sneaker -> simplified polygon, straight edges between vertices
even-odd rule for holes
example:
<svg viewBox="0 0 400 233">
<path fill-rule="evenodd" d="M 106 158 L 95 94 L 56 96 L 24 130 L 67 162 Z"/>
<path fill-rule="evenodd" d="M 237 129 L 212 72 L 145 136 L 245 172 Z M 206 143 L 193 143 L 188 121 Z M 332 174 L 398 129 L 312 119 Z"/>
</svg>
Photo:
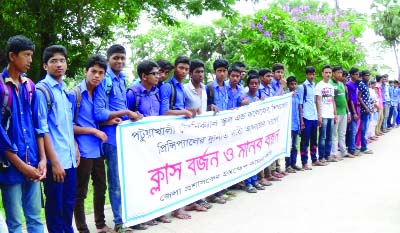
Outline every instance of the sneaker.
<svg viewBox="0 0 400 233">
<path fill-rule="evenodd" d="M 257 189 L 252 185 L 248 185 L 246 188 L 246 191 L 249 193 L 257 193 Z"/>
<path fill-rule="evenodd" d="M 368 149 L 360 152 L 363 154 L 372 154 L 375 153 L 371 150 L 368 150 Z"/>
<path fill-rule="evenodd" d="M 291 167 L 296 171 L 304 171 L 304 169 L 295 165 L 296 166 Z"/>
<path fill-rule="evenodd" d="M 252 185 L 258 190 L 265 190 L 266 188 L 259 183 L 257 182 Z"/>
<path fill-rule="evenodd" d="M 287 173 L 296 173 L 296 170 L 291 167 L 287 167 L 286 170 Z"/>
</svg>

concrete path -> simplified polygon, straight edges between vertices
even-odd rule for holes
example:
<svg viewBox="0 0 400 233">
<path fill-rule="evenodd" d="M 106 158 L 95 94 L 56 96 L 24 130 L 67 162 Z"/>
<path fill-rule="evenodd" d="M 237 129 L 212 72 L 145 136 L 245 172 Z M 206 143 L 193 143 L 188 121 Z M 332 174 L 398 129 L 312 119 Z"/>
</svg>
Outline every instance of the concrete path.
<svg viewBox="0 0 400 233">
<path fill-rule="evenodd" d="M 192 220 L 181 220 L 175 219 L 169 224 L 160 224 L 140 232 L 153 233 L 258 233 L 380 233 L 400 233 L 400 127 L 379 138 L 380 140 L 369 145 L 370 149 L 374 150 L 374 154 L 352 159 L 346 159 L 337 163 L 332 163 L 325 167 L 314 167 L 312 171 L 307 171 L 291 174 L 280 182 L 276 182 L 265 191 L 260 191 L 256 194 L 249 194 L 242 191 L 237 191 L 238 197 L 224 205 L 214 204 L 213 208 L 204 213 L 192 213 Z M 107 224 L 113 227 L 111 210 L 108 206 L 107 213 Z M 91 226 L 91 232 L 96 232 L 93 222 L 93 218 L 90 214 L 87 219 Z"/>
</svg>

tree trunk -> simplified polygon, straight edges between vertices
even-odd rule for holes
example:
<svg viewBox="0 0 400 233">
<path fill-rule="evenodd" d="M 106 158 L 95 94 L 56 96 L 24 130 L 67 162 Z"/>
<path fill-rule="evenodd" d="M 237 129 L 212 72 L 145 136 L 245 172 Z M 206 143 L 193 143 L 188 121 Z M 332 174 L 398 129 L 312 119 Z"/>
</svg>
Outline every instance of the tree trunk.
<svg viewBox="0 0 400 233">
<path fill-rule="evenodd" d="M 395 40 L 392 44 L 392 47 L 394 51 L 396 61 L 398 76 L 397 78 L 400 82 L 400 66 L 399 59 L 397 51 L 397 43 Z"/>
</svg>

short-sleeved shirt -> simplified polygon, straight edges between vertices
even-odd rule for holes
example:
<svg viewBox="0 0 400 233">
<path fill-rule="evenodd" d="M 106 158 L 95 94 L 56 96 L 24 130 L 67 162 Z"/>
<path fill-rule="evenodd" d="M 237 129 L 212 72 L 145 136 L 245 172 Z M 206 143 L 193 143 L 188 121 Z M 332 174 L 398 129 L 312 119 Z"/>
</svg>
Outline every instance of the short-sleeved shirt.
<svg viewBox="0 0 400 233">
<path fill-rule="evenodd" d="M 85 127 L 99 129 L 98 125 L 94 119 L 94 109 L 93 100 L 90 96 L 87 89 L 86 80 L 85 78 L 78 86 L 81 91 L 81 100 L 77 120 L 78 121 L 73 123 L 81 127 Z M 75 136 L 79 149 L 81 157 L 86 158 L 98 158 L 102 155 L 100 154 L 101 148 L 102 140 L 92 134 L 76 134 Z M 72 105 L 72 111 L 75 115 L 76 107 L 76 95 L 75 91 L 68 91 L 68 98 Z"/>
<path fill-rule="evenodd" d="M 266 87 L 262 84 L 260 84 L 258 91 L 260 96 L 266 98 L 272 97 L 275 96 L 275 92 L 271 84 L 268 84 Z"/>
<path fill-rule="evenodd" d="M 359 106 L 358 95 L 358 85 L 357 83 L 350 80 L 346 84 L 348 91 L 349 99 L 353 104 L 355 108 L 358 106 Z M 352 108 L 350 108 L 350 112 L 353 114 L 355 114 Z"/>
<path fill-rule="evenodd" d="M 153 86 L 149 92 L 147 89 L 141 84 L 143 83 L 139 83 L 131 86 L 127 91 L 127 105 L 129 110 L 134 111 L 139 111 L 144 117 L 151 116 L 158 116 L 160 113 L 160 100 L 159 91 L 157 87 Z"/>
<path fill-rule="evenodd" d="M 298 103 L 302 104 L 302 112 L 303 118 L 307 119 L 308 120 L 317 120 L 318 118 L 317 111 L 315 103 L 315 85 L 312 81 L 312 83 L 307 80 L 305 80 L 305 81 L 302 85 L 298 85 L 297 91 L 296 92 L 298 96 L 300 102 Z M 306 88 L 306 92 L 305 93 L 304 88 Z M 306 96 L 303 95 L 306 94 Z"/>
<path fill-rule="evenodd" d="M 330 80 L 330 84 L 332 84 L 335 89 L 335 96 L 334 98 L 336 106 L 336 111 L 337 115 L 345 115 L 347 114 L 347 110 L 346 108 L 347 104 L 346 97 L 346 90 L 344 84 L 341 82 L 337 82 L 333 79 Z"/>
<path fill-rule="evenodd" d="M 372 112 L 377 112 L 377 109 L 373 106 L 378 103 L 378 98 L 377 94 L 375 90 L 371 88 L 369 88 L 370 96 L 370 100 L 371 108 Z"/>
<path fill-rule="evenodd" d="M 253 96 L 250 95 L 248 91 L 247 93 L 241 96 L 240 98 L 240 102 L 246 99 L 250 102 L 248 103 L 252 103 L 260 100 L 260 99 L 257 95 Z"/>
<path fill-rule="evenodd" d="M 320 113 L 322 118 L 334 118 L 334 98 L 335 90 L 334 88 L 329 82 L 327 83 L 322 80 L 316 86 L 316 90 L 315 95 L 321 97 L 320 106 Z"/>
<path fill-rule="evenodd" d="M 185 109 L 185 96 L 183 84 L 177 81 L 176 77 L 172 77 L 169 82 L 169 83 L 165 82 L 160 88 L 161 107 L 160 111 L 160 115 L 164 115 L 165 113 L 171 109 L 177 110 L 181 110 Z M 175 92 L 175 100 L 172 107 L 170 102 L 172 97 L 172 91 L 176 91 Z M 175 89 L 173 90 L 172 89 L 172 85 L 173 85 Z"/>
<path fill-rule="evenodd" d="M 228 108 L 228 94 L 227 90 L 228 88 L 224 81 L 223 84 L 222 88 L 218 85 L 217 80 L 213 80 L 211 84 L 211 87 L 212 85 L 214 92 L 214 96 L 213 94 L 214 99 L 213 104 L 215 104 L 218 108 L 220 111 L 227 110 Z M 207 91 L 209 85 L 207 85 L 206 88 Z"/>
<path fill-rule="evenodd" d="M 200 83 L 201 89 L 201 95 L 198 94 L 196 90 L 191 81 L 188 82 L 188 83 L 184 85 L 186 107 L 189 108 L 196 108 L 200 109 L 201 112 L 204 113 L 207 111 L 207 95 L 205 85 L 202 83 Z"/>
<path fill-rule="evenodd" d="M 228 104 L 227 108 L 229 109 L 233 109 L 239 107 L 240 107 L 240 101 L 242 94 L 243 96 L 243 92 L 242 88 L 239 87 L 239 85 L 236 85 L 236 90 L 237 91 L 233 92 L 233 88 L 229 84 L 227 88 L 228 98 Z"/>
<path fill-rule="evenodd" d="M 367 107 L 369 111 L 371 111 L 370 96 L 368 84 L 363 81 L 360 81 L 359 86 L 358 84 L 358 89 L 361 94 L 361 98 Z M 366 108 L 365 110 L 361 104 L 361 111 L 362 113 L 366 113 Z"/>
</svg>

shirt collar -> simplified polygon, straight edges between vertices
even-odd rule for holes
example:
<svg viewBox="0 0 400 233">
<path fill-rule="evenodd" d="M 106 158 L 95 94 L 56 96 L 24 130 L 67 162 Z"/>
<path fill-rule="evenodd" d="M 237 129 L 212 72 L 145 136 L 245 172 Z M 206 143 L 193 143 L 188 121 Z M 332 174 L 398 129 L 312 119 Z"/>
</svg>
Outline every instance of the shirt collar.
<svg viewBox="0 0 400 233">
<path fill-rule="evenodd" d="M 118 78 L 114 72 L 109 65 L 108 67 L 107 65 L 107 72 L 106 70 L 107 75 L 113 79 L 114 79 Z M 124 79 L 125 79 L 125 74 L 124 76 L 123 72 L 120 72 L 119 74 L 119 78 Z"/>
<path fill-rule="evenodd" d="M 157 90 L 155 89 L 159 89 L 155 86 L 153 86 L 150 91 L 151 92 L 147 91 L 147 90 L 143 85 L 141 82 L 137 85 L 137 90 L 140 92 L 138 93 L 145 94 L 152 92 L 154 92 Z"/>
<path fill-rule="evenodd" d="M 190 90 L 195 90 L 196 89 L 193 84 L 191 80 L 188 82 L 188 86 Z M 202 83 L 200 83 L 201 89 L 204 89 L 205 87 L 206 86 Z"/>
<path fill-rule="evenodd" d="M 79 89 L 80 87 L 81 93 L 82 93 L 88 90 L 87 89 L 86 79 L 84 79 L 84 81 L 83 79 L 79 85 Z"/>
<path fill-rule="evenodd" d="M 61 81 L 61 83 L 58 83 L 50 74 L 46 74 L 45 79 L 43 81 L 48 83 L 51 87 L 56 87 L 54 86 L 60 85 L 63 90 L 66 88 L 66 85 L 64 81 Z"/>
<path fill-rule="evenodd" d="M 14 82 L 14 81 L 9 75 L 7 68 L 4 68 L 2 74 L 3 78 L 5 83 L 11 83 L 15 86 L 18 86 L 18 84 Z M 20 73 L 20 77 L 19 75 L 20 81 L 21 83 L 25 83 L 29 80 L 23 75 L 25 75 L 24 73 Z"/>
<path fill-rule="evenodd" d="M 314 84 L 314 82 L 310 82 L 307 78 L 304 82 L 305 84 L 313 86 Z"/>
</svg>

